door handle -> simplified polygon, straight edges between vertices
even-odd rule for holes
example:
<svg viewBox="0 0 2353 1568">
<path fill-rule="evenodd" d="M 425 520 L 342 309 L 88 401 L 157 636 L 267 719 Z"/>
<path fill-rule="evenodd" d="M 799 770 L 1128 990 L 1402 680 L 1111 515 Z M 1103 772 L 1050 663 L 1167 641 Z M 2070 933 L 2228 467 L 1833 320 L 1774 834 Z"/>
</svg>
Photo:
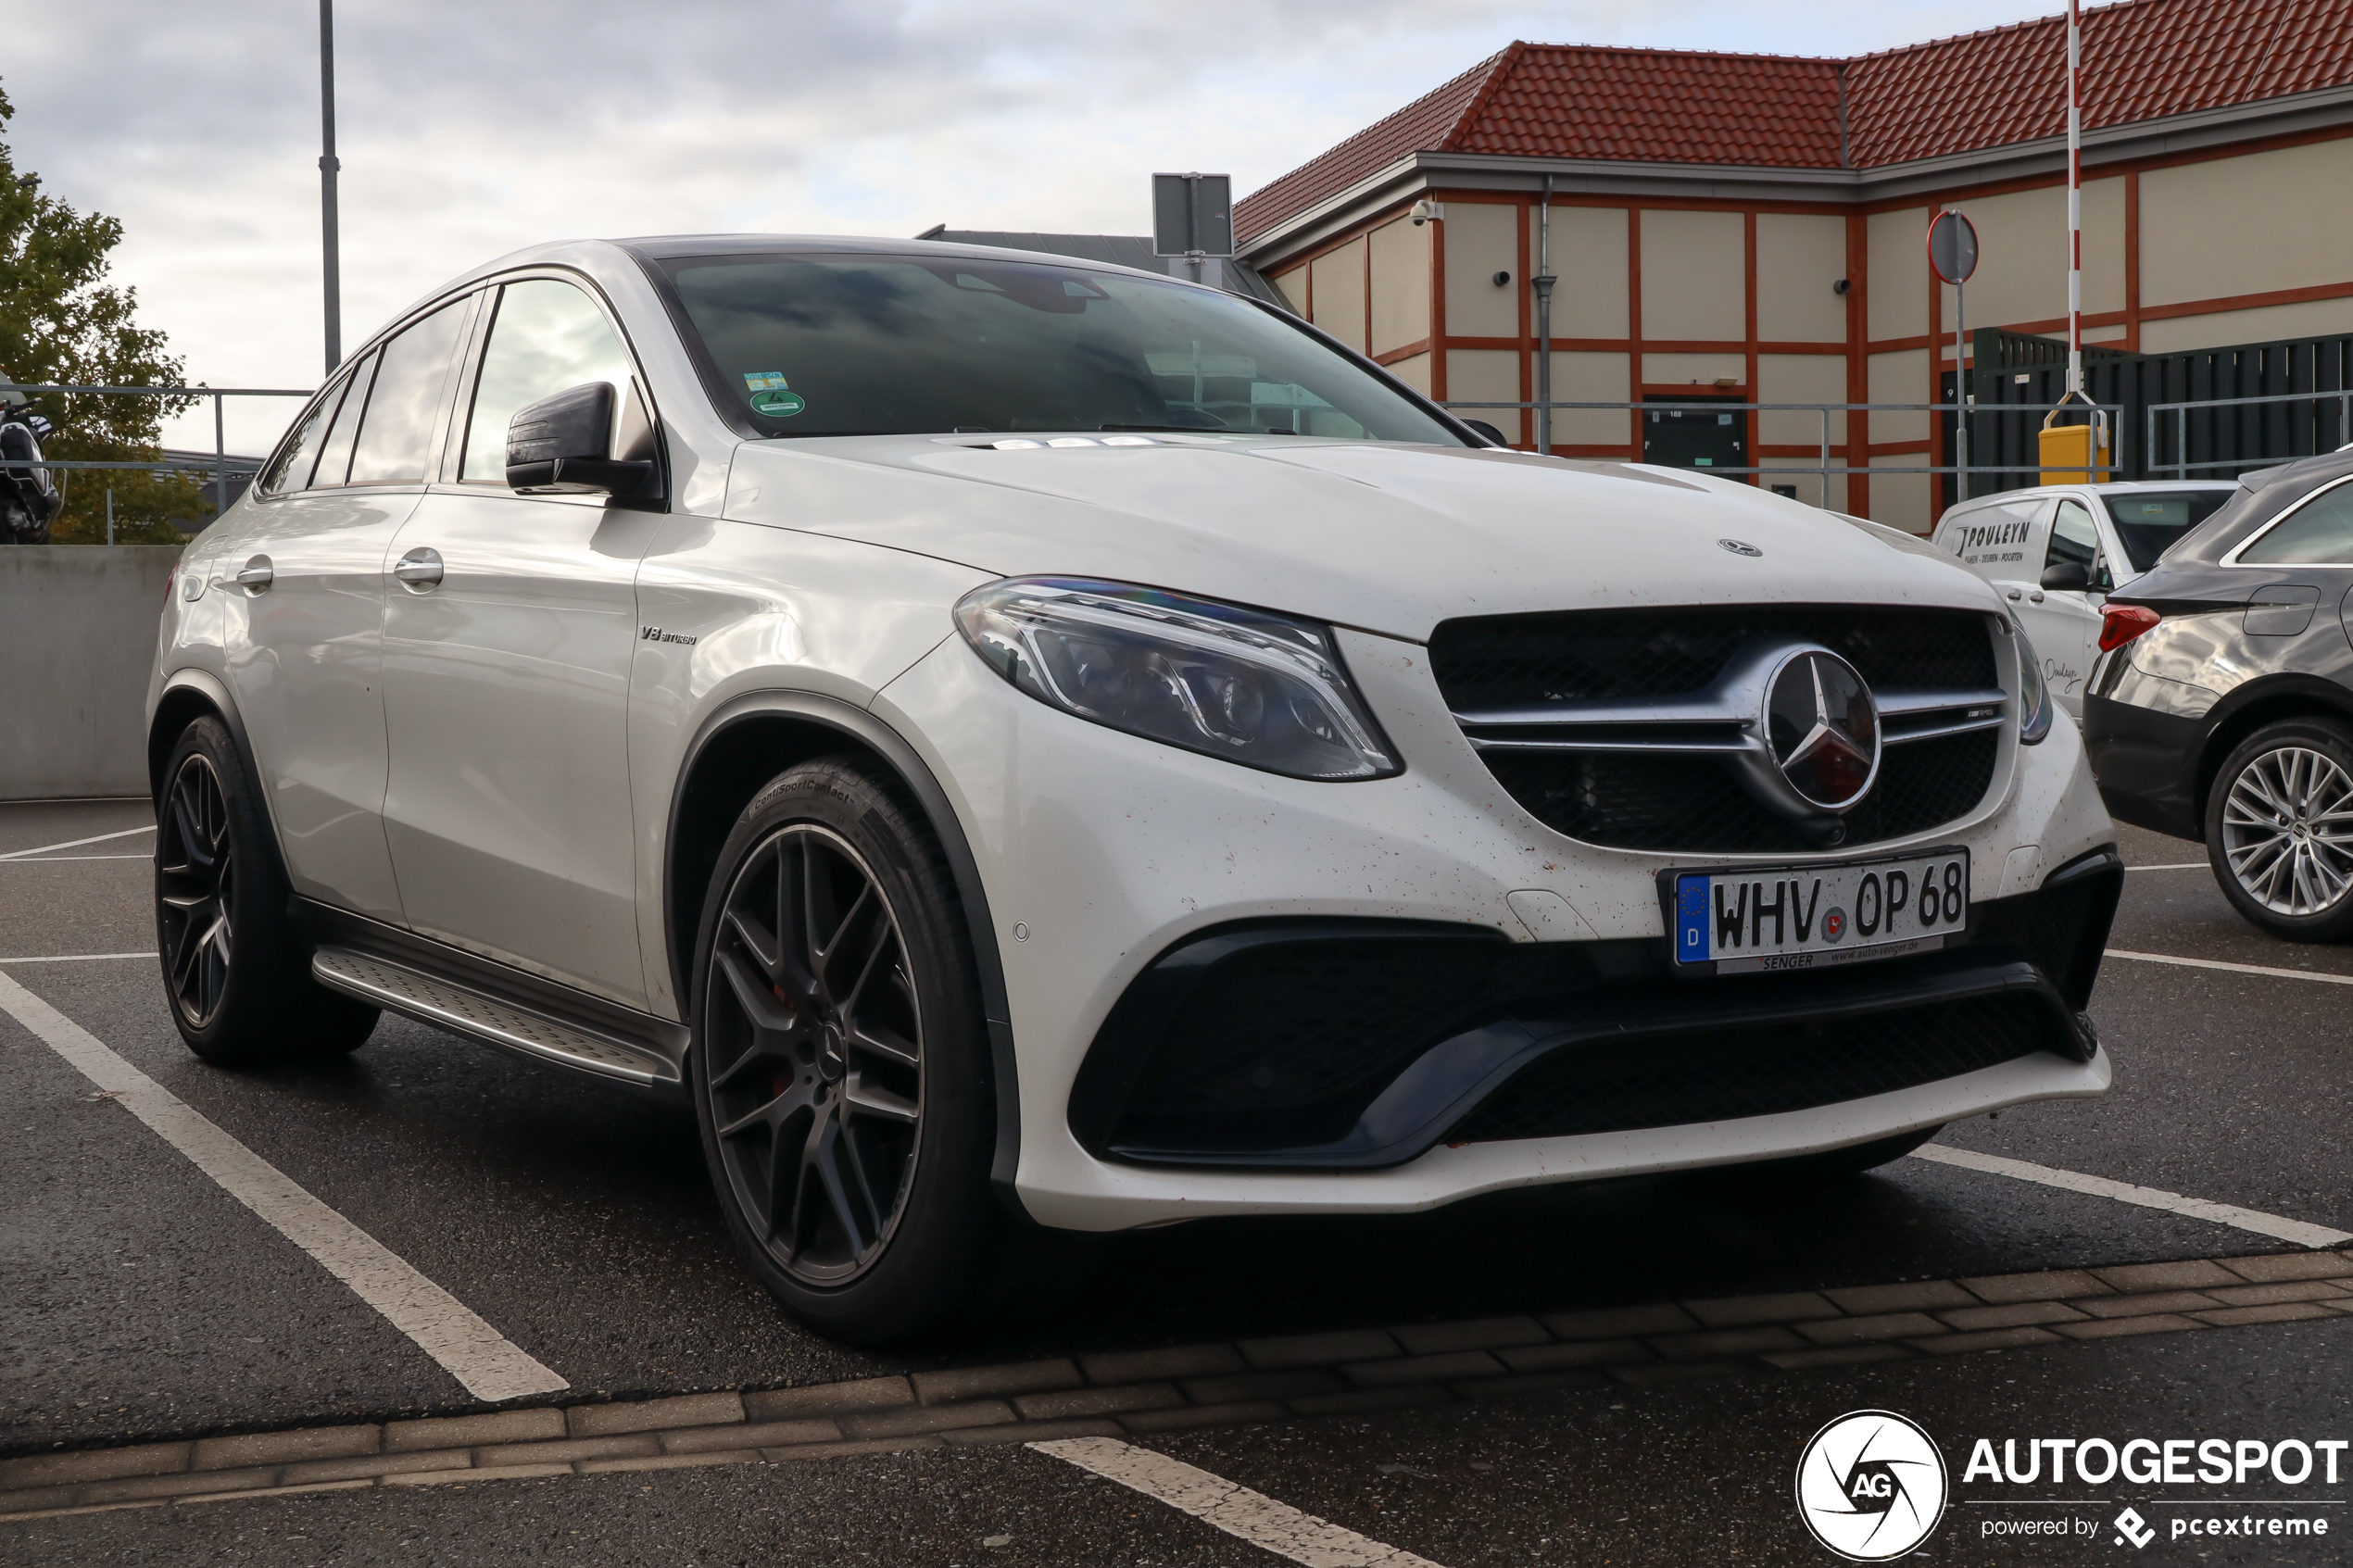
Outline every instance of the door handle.
<svg viewBox="0 0 2353 1568">
<path fill-rule="evenodd" d="M 426 591 L 441 583 L 444 573 L 444 562 L 438 552 L 429 547 L 419 547 L 405 554 L 394 568 L 394 576 L 405 585 L 415 591 Z"/>
<path fill-rule="evenodd" d="M 267 590 L 273 582 L 273 565 L 267 555 L 256 555 L 235 572 L 233 581 L 256 596 Z"/>
</svg>

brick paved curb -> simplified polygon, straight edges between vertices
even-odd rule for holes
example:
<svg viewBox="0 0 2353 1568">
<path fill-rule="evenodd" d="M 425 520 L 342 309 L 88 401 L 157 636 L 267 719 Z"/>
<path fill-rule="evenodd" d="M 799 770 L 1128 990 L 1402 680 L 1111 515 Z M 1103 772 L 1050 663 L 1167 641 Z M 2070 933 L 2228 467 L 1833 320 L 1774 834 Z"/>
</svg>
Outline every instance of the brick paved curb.
<svg viewBox="0 0 2353 1568">
<path fill-rule="evenodd" d="M 2353 1314 L 2353 1252 L 2309 1252 L 1931 1281 L 1289 1336 L 957 1369 L 774 1390 L 727 1391 L 40 1454 L 0 1460 L 0 1520 L 352 1489 L 794 1461 L 1092 1436 L 1140 1436 L 1316 1414 L 1356 1413 L 1573 1387 L 1656 1384 Z"/>
</svg>

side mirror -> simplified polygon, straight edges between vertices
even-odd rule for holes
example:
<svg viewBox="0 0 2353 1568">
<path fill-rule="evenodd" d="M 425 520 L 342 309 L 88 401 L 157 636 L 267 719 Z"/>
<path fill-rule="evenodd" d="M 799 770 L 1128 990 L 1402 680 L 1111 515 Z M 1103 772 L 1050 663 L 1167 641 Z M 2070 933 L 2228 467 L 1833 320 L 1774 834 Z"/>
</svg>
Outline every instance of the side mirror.
<svg viewBox="0 0 2353 1568">
<path fill-rule="evenodd" d="M 1510 445 L 1498 427 L 1484 420 L 1466 419 L 1460 422 L 1496 447 L 1506 447 Z"/>
<path fill-rule="evenodd" d="M 636 495 L 652 471 L 651 461 L 617 459 L 612 453 L 616 391 L 609 383 L 581 384 L 523 407 L 512 416 L 508 429 L 506 475 L 510 487 L 522 494 L 610 494 L 618 498 Z"/>
<path fill-rule="evenodd" d="M 2083 591 L 2089 589 L 2091 579 L 2087 567 L 2081 562 L 2066 561 L 2048 565 L 2041 575 L 2039 586 L 2046 591 Z"/>
</svg>

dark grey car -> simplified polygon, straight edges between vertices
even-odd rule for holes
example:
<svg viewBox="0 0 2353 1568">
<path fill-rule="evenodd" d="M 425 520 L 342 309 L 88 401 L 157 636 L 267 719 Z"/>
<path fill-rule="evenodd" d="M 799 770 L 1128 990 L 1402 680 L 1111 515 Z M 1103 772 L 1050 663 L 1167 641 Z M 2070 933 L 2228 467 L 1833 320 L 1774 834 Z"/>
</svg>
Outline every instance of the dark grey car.
<svg viewBox="0 0 2353 1568">
<path fill-rule="evenodd" d="M 2108 601 L 2082 725 L 2096 778 L 2112 815 L 2124 822 L 2205 843 L 2221 887 L 2250 922 L 2288 940 L 2332 941 L 2353 937 L 2353 449 L 2247 474 L 2229 502 L 2167 552 L 2156 567 Z"/>
</svg>

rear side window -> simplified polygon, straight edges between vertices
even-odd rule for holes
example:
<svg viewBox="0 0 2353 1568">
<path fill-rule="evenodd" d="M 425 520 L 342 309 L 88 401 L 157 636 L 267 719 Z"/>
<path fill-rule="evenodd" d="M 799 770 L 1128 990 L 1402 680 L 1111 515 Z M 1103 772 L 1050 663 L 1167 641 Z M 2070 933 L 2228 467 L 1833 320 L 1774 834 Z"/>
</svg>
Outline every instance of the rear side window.
<svg viewBox="0 0 2353 1568">
<path fill-rule="evenodd" d="M 632 383 L 633 366 L 616 333 L 591 298 L 578 287 L 558 280 L 531 279 L 503 287 L 469 418 L 460 481 L 505 483 L 507 427 L 515 412 L 532 403 L 585 383 L 605 382 L 615 386 L 617 408 L 626 401 Z"/>
<path fill-rule="evenodd" d="M 312 488 L 341 486 L 346 483 L 354 445 L 362 412 L 378 361 L 378 354 L 372 352 L 360 361 L 352 373 L 348 391 L 324 441 L 317 468 L 308 484 Z"/>
<path fill-rule="evenodd" d="M 2088 509 L 2076 500 L 2069 499 L 2060 501 L 2053 522 L 2043 567 L 2063 564 L 2081 564 L 2089 577 L 2099 554 L 2099 542 L 2095 524 Z"/>
<path fill-rule="evenodd" d="M 422 483 L 444 405 L 444 395 L 464 320 L 461 305 L 447 306 L 407 328 L 384 346 L 349 468 L 350 484 Z"/>
<path fill-rule="evenodd" d="M 280 447 L 258 482 L 260 495 L 274 495 L 298 491 L 308 486 L 328 431 L 347 389 L 351 379 L 346 377 L 333 384 L 327 393 L 317 400 L 296 431 Z"/>
<path fill-rule="evenodd" d="M 2353 564 L 2353 483 L 2341 482 L 2311 497 L 2238 554 L 2242 564 Z"/>
</svg>

